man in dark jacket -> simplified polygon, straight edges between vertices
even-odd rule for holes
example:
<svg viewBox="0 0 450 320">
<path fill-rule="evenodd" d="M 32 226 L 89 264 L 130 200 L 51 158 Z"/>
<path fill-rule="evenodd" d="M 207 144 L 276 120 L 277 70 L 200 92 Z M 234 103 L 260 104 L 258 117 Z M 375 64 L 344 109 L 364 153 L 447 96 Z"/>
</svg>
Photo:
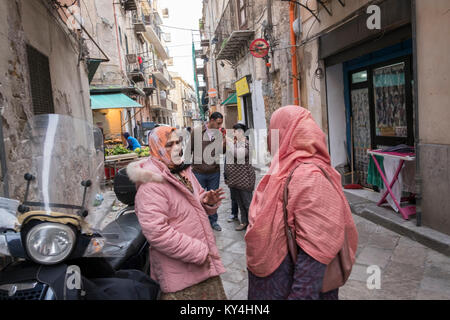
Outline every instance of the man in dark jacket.
<svg viewBox="0 0 450 320">
<path fill-rule="evenodd" d="M 208 122 L 203 125 L 194 128 L 191 133 L 191 151 L 194 155 L 194 159 L 192 167 L 192 170 L 200 184 L 206 191 L 218 189 L 220 184 L 220 175 L 219 154 L 215 155 L 215 149 L 210 155 L 215 158 L 215 161 L 211 164 L 203 155 L 205 148 L 214 143 L 215 140 L 223 134 L 218 130 L 222 127 L 223 121 L 223 115 L 217 111 L 211 114 L 209 122 Z M 223 230 L 217 222 L 218 218 L 218 214 L 217 213 L 208 216 L 213 229 L 219 231 Z M 200 156 L 200 150 L 195 150 L 194 146 L 196 139 L 202 142 L 201 147 L 201 159 Z M 223 142 L 222 147 L 222 153 L 225 149 L 225 139 L 222 139 Z M 202 137 L 193 138 L 198 135 Z"/>
</svg>

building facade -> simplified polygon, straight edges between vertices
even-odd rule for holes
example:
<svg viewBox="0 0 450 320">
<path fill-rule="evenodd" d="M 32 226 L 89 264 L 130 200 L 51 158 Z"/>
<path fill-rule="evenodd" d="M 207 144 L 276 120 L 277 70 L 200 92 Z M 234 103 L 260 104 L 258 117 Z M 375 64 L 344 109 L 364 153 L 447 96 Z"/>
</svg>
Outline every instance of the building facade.
<svg viewBox="0 0 450 320">
<path fill-rule="evenodd" d="M 205 95 L 208 99 L 204 101 L 210 112 L 219 111 L 224 114 L 224 120 L 226 128 L 231 128 L 236 122 L 244 122 L 249 128 L 254 129 L 253 134 L 262 133 L 266 134 L 271 114 L 280 107 L 294 103 L 292 90 L 291 53 L 289 29 L 289 3 L 269 0 L 231 0 L 227 1 L 204 1 L 202 18 L 200 25 L 202 50 L 196 55 L 204 61 L 204 67 L 202 71 L 205 81 Z M 266 56 L 256 57 L 250 49 L 251 44 L 256 40 L 261 42 L 261 38 L 270 45 Z M 261 155 L 267 153 L 265 139 L 255 139 L 258 141 L 256 154 Z M 210 89 L 216 89 L 217 95 L 213 97 L 207 94 Z"/>
<path fill-rule="evenodd" d="M 367 150 L 405 144 L 416 148 L 416 161 L 407 165 L 415 172 L 415 177 L 404 183 L 405 190 L 416 194 L 416 222 L 450 235 L 450 201 L 441 195 L 450 191 L 449 173 L 450 165 L 448 154 L 450 141 L 447 131 L 450 114 L 448 106 L 449 71 L 450 65 L 446 59 L 450 50 L 446 35 L 450 21 L 450 3 L 445 0 L 428 1 L 422 0 L 317 0 L 311 1 L 232 0 L 228 1 L 204 1 L 202 18 L 199 25 L 202 37 L 201 48 L 196 51 L 197 60 L 203 60 L 202 74 L 205 82 L 203 103 L 210 112 L 217 110 L 224 114 L 227 129 L 238 121 L 244 122 L 252 129 L 267 129 L 273 111 L 284 105 L 297 104 L 307 108 L 326 135 L 333 167 L 354 164 L 355 183 L 377 190 L 368 180 L 369 162 Z M 271 48 L 266 58 L 255 58 L 250 51 L 250 44 L 256 39 L 265 39 Z M 217 97 L 208 96 L 209 89 L 217 89 Z"/>
<path fill-rule="evenodd" d="M 171 73 L 173 80 L 175 84 L 175 88 L 170 91 L 170 95 L 172 99 L 177 105 L 177 111 L 175 115 L 176 119 L 176 128 L 193 127 L 194 125 L 193 119 L 194 117 L 194 113 L 197 108 L 197 103 L 194 90 L 190 84 L 188 83 L 176 73 Z"/>
<path fill-rule="evenodd" d="M 111 61 L 101 63 L 93 76 L 90 86 L 90 91 L 94 102 L 99 101 L 99 105 L 93 105 L 94 122 L 103 127 L 106 139 L 118 139 L 126 131 L 141 140 L 145 131 L 145 123 L 155 122 L 173 125 L 172 115 L 175 111 L 173 102 L 169 99 L 168 94 L 174 84 L 168 71 L 166 62 L 169 58 L 169 54 L 165 39 L 168 38 L 161 30 L 160 26 L 163 22 L 163 13 L 156 0 L 137 1 L 135 0 L 116 2 L 104 0 L 90 1 L 84 6 L 81 12 L 86 27 L 99 42 L 100 46 L 104 51 Z M 101 101 L 113 97 L 114 93 L 118 98 L 114 101 L 104 107 Z M 126 97 L 131 98 L 135 103 L 127 101 Z M 90 49 L 96 51 L 92 45 Z"/>
<path fill-rule="evenodd" d="M 326 134 L 333 167 L 353 160 L 356 182 L 368 187 L 373 187 L 368 179 L 369 161 L 367 150 L 404 144 L 415 147 L 417 161 L 406 166 L 404 170 L 411 166 L 416 177 L 404 183 L 405 190 L 416 194 L 416 222 L 450 235 L 450 201 L 441 195 L 450 191 L 448 175 L 450 168 L 448 155 L 449 145 L 449 136 L 444 129 L 448 124 L 450 112 L 445 106 L 449 96 L 449 80 L 447 76 L 450 66 L 446 58 L 450 52 L 450 48 L 445 35 L 450 23 L 448 12 L 450 5 L 447 1 L 397 0 L 362 1 L 337 1 L 308 1 L 308 10 L 302 7 L 300 17 L 302 31 L 296 43 L 300 84 L 299 89 L 300 105 L 307 107 Z"/>
</svg>

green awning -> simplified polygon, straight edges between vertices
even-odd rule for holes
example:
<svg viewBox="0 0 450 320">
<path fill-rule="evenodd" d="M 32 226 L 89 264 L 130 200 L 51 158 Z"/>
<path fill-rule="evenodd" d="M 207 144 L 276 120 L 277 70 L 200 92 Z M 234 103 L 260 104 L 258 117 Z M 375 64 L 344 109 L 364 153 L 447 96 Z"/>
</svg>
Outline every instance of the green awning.
<svg viewBox="0 0 450 320">
<path fill-rule="evenodd" d="M 234 93 L 228 97 L 225 101 L 220 104 L 222 105 L 230 105 L 237 104 L 237 97 L 236 93 Z"/>
<path fill-rule="evenodd" d="M 122 108 L 139 108 L 144 107 L 138 103 L 124 94 L 120 93 L 116 93 L 112 94 L 98 94 L 90 96 L 91 100 L 91 109 L 101 109 Z"/>
</svg>

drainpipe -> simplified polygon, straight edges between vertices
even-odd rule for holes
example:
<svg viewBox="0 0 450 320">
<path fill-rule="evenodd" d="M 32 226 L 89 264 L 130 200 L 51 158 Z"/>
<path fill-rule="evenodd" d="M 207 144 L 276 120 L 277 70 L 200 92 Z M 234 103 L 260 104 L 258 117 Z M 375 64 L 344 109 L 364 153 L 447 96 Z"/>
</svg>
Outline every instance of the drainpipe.
<svg viewBox="0 0 450 320">
<path fill-rule="evenodd" d="M 412 0 L 411 4 L 412 22 L 413 55 L 413 68 L 414 88 L 413 86 L 414 94 L 414 101 L 413 106 L 415 117 L 414 135 L 415 139 L 416 165 L 415 183 L 416 193 L 416 225 L 421 227 L 422 223 L 422 214 L 421 207 L 422 189 L 421 191 L 422 184 L 420 168 L 420 147 L 419 124 L 419 119 L 418 100 L 419 96 L 418 91 L 418 80 L 417 57 L 417 33 L 416 0 Z"/>
<path fill-rule="evenodd" d="M 293 90 L 294 98 L 294 105 L 299 105 L 298 78 L 297 80 L 298 72 L 297 67 L 296 44 L 296 36 L 293 29 L 294 18 L 295 8 L 295 3 L 291 2 L 290 5 L 289 13 L 290 19 L 290 31 L 291 47 L 291 51 L 292 73 Z"/>
<path fill-rule="evenodd" d="M 8 174 L 7 170 L 6 155 L 4 142 L 3 131 L 3 122 L 1 114 L 3 107 L 0 107 L 0 155 L 1 167 L 1 171 L 3 182 L 4 187 L 3 194 L 4 197 L 9 198 Z"/>
<path fill-rule="evenodd" d="M 118 30 L 118 25 L 116 12 L 115 3 L 116 5 L 115 0 L 112 1 L 113 9 L 115 24 L 115 30 L 117 47 L 119 56 L 119 60 L 120 66 L 122 73 L 124 73 L 124 69 L 123 69 L 121 53 L 120 46 Z"/>
</svg>

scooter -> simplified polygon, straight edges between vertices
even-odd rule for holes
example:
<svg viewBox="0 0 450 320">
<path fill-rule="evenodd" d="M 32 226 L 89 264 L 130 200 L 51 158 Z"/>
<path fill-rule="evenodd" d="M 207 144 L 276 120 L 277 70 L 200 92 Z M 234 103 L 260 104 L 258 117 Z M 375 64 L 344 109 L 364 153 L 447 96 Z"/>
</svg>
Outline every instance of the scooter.
<svg viewBox="0 0 450 320">
<path fill-rule="evenodd" d="M 103 150 L 94 144 L 93 132 L 98 129 L 84 121 L 61 115 L 37 115 L 26 128 L 22 141 L 24 150 L 33 151 L 27 155 L 30 171 L 24 175 L 26 186 L 24 200 L 20 203 L 16 200 L 0 198 L 0 255 L 13 257 L 13 261 L 0 271 L 0 300 L 60 300 L 157 299 L 160 291 L 158 284 L 149 277 L 149 246 L 142 232 L 133 207 L 129 206 L 113 217 L 111 212 L 98 212 L 93 206 L 95 195 L 100 182 L 100 173 L 103 168 Z"/>
</svg>

